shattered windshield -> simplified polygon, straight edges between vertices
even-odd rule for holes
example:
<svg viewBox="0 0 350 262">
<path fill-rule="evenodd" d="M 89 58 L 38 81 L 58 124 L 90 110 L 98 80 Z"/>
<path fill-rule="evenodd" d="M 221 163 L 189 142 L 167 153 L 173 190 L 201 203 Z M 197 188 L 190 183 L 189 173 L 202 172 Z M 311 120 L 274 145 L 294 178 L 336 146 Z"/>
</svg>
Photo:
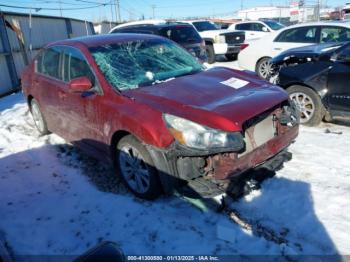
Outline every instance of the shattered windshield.
<svg viewBox="0 0 350 262">
<path fill-rule="evenodd" d="M 109 83 L 115 88 L 122 91 L 124 90 L 133 89 L 143 86 L 155 84 L 188 74 L 193 74 L 203 70 L 203 66 L 190 54 L 180 47 L 166 40 L 158 39 L 142 40 L 111 44 L 90 48 L 91 53 L 100 69 Z"/>
</svg>

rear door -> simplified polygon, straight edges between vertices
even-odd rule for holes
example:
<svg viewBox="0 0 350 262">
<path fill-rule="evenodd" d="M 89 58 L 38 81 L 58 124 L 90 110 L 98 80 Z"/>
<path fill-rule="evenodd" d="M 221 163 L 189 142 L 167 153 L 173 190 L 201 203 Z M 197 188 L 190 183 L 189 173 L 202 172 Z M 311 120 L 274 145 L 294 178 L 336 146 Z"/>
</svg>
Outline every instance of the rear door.
<svg viewBox="0 0 350 262">
<path fill-rule="evenodd" d="M 292 28 L 285 30 L 278 34 L 278 35 L 274 40 L 272 44 L 271 53 L 271 57 L 273 57 L 288 49 L 300 47 L 314 44 L 319 43 L 320 26 L 305 26 L 301 27 Z"/>
<path fill-rule="evenodd" d="M 64 133 L 62 129 L 62 121 L 63 119 L 61 113 L 62 105 L 61 101 L 62 97 L 61 89 L 64 85 L 64 82 L 62 81 L 61 68 L 61 47 L 57 46 L 53 46 L 55 47 L 50 47 L 42 51 L 42 52 L 37 58 L 35 62 L 36 66 L 36 72 L 33 78 L 33 82 L 34 88 L 36 92 L 34 95 L 38 102 L 47 122 L 49 130 L 56 133 L 61 135 Z"/>
<path fill-rule="evenodd" d="M 349 86 L 350 80 L 350 46 L 348 45 L 347 47 L 339 52 L 333 66 L 330 71 L 328 77 L 328 102 L 329 106 L 332 111 L 340 111 L 350 113 L 350 84 Z"/>
</svg>

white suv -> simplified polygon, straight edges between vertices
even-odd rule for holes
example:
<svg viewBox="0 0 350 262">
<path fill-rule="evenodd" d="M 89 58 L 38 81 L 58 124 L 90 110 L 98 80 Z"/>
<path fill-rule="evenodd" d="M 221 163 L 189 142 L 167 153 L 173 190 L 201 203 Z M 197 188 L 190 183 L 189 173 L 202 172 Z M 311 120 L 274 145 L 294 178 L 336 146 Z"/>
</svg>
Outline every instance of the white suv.
<svg viewBox="0 0 350 262">
<path fill-rule="evenodd" d="M 225 55 L 229 59 L 231 59 L 237 55 L 240 51 L 241 44 L 245 42 L 245 33 L 242 31 L 238 31 L 226 29 L 218 29 L 215 24 L 209 21 L 203 20 L 197 20 L 193 21 L 181 21 L 187 23 L 192 24 L 197 31 L 205 42 L 206 46 L 207 53 L 208 59 L 208 63 L 215 63 L 215 55 Z"/>
<path fill-rule="evenodd" d="M 275 21 L 271 20 L 264 20 L 260 21 L 249 21 L 241 22 L 231 25 L 228 29 L 245 31 L 245 40 L 248 40 L 257 39 L 267 35 L 268 34 L 279 30 L 285 27 L 285 26 Z"/>
</svg>

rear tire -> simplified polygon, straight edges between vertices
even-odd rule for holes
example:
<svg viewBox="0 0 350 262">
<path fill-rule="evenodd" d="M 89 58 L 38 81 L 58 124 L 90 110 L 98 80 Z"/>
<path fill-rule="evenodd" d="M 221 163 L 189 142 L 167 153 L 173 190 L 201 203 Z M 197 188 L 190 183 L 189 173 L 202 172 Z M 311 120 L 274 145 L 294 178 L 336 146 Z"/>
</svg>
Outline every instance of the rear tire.
<svg viewBox="0 0 350 262">
<path fill-rule="evenodd" d="M 213 45 L 209 44 L 207 44 L 206 47 L 206 51 L 208 59 L 208 63 L 211 64 L 215 63 L 215 53 Z"/>
<path fill-rule="evenodd" d="M 127 135 L 120 140 L 117 146 L 117 149 L 115 157 L 116 170 L 125 184 L 137 197 L 149 200 L 155 199 L 162 193 L 162 189 L 158 174 L 153 161 L 146 147 L 143 146 L 136 138 L 131 135 Z"/>
<path fill-rule="evenodd" d="M 270 76 L 272 72 L 271 65 L 271 59 L 270 57 L 266 57 L 259 60 L 256 66 L 256 72 L 260 78 L 264 79 L 268 79 Z"/>
<path fill-rule="evenodd" d="M 297 86 L 292 86 L 287 89 L 290 99 L 294 101 L 299 111 L 301 112 L 300 117 L 300 123 L 309 126 L 316 126 L 320 124 L 322 120 L 325 115 L 325 109 L 322 103 L 320 96 L 314 91 L 310 88 L 303 86 L 295 85 Z"/>
<path fill-rule="evenodd" d="M 33 98 L 30 102 L 30 111 L 32 115 L 34 122 L 35 125 L 41 136 L 46 135 L 50 133 L 47 127 L 47 123 L 41 110 L 40 109 L 38 102 Z"/>
</svg>

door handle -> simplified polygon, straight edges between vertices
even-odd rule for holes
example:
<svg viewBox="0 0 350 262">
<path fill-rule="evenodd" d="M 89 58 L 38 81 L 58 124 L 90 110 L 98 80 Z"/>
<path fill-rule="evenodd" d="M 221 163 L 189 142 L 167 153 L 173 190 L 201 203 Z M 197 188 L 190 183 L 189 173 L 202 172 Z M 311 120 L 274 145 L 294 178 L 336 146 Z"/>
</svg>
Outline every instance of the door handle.
<svg viewBox="0 0 350 262">
<path fill-rule="evenodd" d="M 282 48 L 275 48 L 273 49 L 278 51 L 282 50 Z"/>
</svg>

